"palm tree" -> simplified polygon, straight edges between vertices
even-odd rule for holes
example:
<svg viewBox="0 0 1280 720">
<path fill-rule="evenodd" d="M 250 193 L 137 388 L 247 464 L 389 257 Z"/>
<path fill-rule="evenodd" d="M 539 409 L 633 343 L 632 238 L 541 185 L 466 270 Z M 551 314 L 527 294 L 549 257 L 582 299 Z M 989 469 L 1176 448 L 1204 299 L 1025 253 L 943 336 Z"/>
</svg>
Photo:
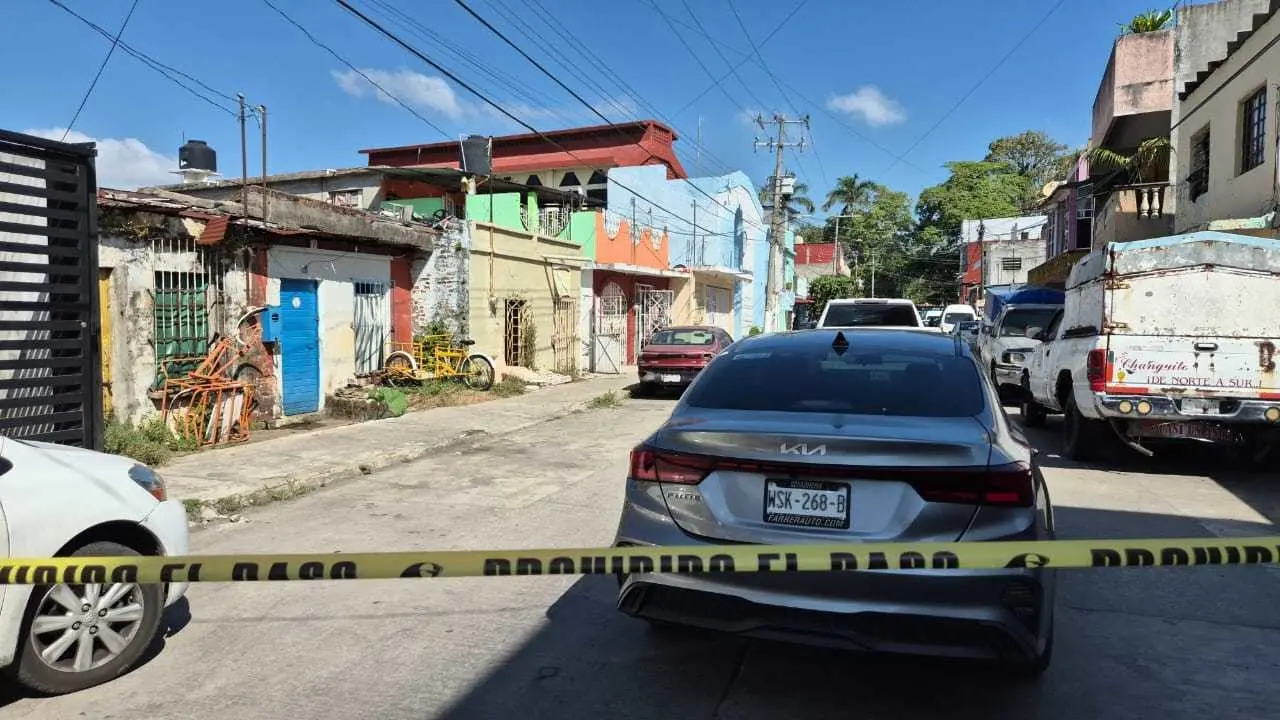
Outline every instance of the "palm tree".
<svg viewBox="0 0 1280 720">
<path fill-rule="evenodd" d="M 1173 20 L 1173 10 L 1153 10 L 1137 15 L 1126 24 L 1121 23 L 1121 35 L 1138 34 L 1161 31 L 1167 28 Z"/>
<path fill-rule="evenodd" d="M 1136 184 L 1163 180 L 1162 174 L 1167 176 L 1172 145 L 1168 138 L 1154 137 L 1143 140 L 1132 153 L 1127 154 L 1100 147 L 1091 149 L 1088 153 L 1091 170 L 1116 171 L 1127 173 L 1130 182 Z"/>
<path fill-rule="evenodd" d="M 808 187 L 806 183 L 798 182 L 794 186 L 794 193 L 786 199 L 784 204 L 785 214 L 789 221 L 799 215 L 814 213 L 815 205 L 811 199 L 807 197 Z M 768 209 L 772 206 L 774 189 L 771 182 L 761 187 L 757 193 L 762 206 Z"/>
<path fill-rule="evenodd" d="M 874 182 L 860 179 L 858 175 L 840 177 L 835 186 L 828 194 L 821 208 L 825 212 L 830 211 L 834 206 L 840 205 L 842 215 L 849 215 L 851 210 L 857 210 L 865 207 L 871 200 L 877 186 Z"/>
</svg>

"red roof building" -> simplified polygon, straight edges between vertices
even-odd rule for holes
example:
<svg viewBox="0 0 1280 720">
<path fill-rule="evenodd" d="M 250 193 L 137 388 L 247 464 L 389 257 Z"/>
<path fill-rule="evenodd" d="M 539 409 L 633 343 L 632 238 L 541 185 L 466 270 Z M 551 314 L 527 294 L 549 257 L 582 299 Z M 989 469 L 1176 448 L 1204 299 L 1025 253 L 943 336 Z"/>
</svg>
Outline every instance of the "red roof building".
<svg viewBox="0 0 1280 720">
<path fill-rule="evenodd" d="M 590 196 L 602 197 L 609 168 L 653 165 L 665 165 L 668 179 L 686 178 L 687 174 L 676 155 L 673 144 L 679 137 L 672 128 L 653 120 L 611 124 L 496 137 L 492 139 L 493 175 L 516 183 L 565 189 L 580 187 Z M 369 166 L 460 168 L 460 143 L 455 141 L 359 150 L 368 157 Z"/>
</svg>

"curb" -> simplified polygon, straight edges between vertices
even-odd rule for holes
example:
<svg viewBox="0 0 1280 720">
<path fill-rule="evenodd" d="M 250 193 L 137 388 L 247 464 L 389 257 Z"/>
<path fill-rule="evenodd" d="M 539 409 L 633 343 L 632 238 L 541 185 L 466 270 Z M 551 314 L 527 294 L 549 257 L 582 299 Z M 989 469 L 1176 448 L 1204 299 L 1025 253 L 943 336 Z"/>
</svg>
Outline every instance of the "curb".
<svg viewBox="0 0 1280 720">
<path fill-rule="evenodd" d="M 450 438 L 428 444 L 415 444 L 410 448 L 382 453 L 371 459 L 343 464 L 318 474 L 287 474 L 272 478 L 256 490 L 237 493 L 211 500 L 189 501 L 198 503 L 200 518 L 192 518 L 192 507 L 188 505 L 188 525 L 190 529 L 199 529 L 219 522 L 239 522 L 241 510 L 298 497 L 340 481 L 368 475 L 394 465 L 409 463 L 438 452 L 463 446 L 474 440 L 499 438 L 587 410 L 591 399 L 574 403 L 563 410 L 493 433 L 483 430 L 467 430 Z M 217 510 L 214 506 L 229 502 L 236 509 L 225 512 Z M 212 511 L 212 515 L 205 515 L 205 511 Z"/>
</svg>

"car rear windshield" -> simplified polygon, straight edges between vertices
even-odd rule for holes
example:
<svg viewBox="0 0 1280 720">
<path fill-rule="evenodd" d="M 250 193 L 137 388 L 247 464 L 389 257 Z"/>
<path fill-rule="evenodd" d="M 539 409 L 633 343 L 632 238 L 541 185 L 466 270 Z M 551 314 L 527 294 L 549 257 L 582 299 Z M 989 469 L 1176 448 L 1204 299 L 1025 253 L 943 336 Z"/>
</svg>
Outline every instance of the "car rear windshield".
<svg viewBox="0 0 1280 720">
<path fill-rule="evenodd" d="M 1057 310 L 1056 308 L 1028 309 L 1014 309 L 1007 312 L 1001 324 L 1000 336 L 1009 337 L 1015 336 L 1024 337 L 1027 329 L 1033 327 L 1045 328 L 1052 319 Z"/>
<path fill-rule="evenodd" d="M 711 363 L 683 398 L 690 407 L 732 410 L 831 413 L 939 418 L 976 416 L 984 410 L 985 403 L 980 376 L 972 360 L 951 353 L 861 353 L 852 348 L 840 354 L 827 347 L 798 347 L 763 351 L 741 350 Z"/>
<path fill-rule="evenodd" d="M 919 322 L 914 310 L 909 304 L 860 304 L 833 304 L 828 307 L 826 317 L 821 325 L 828 327 L 887 326 L 918 326 Z"/>
<path fill-rule="evenodd" d="M 968 313 L 949 313 L 945 315 L 943 322 L 950 324 L 954 324 L 959 322 L 973 319 L 973 315 Z"/>
<path fill-rule="evenodd" d="M 672 329 L 656 332 L 650 338 L 647 344 L 658 345 L 710 345 L 714 343 L 714 336 L 711 331 L 699 329 Z"/>
</svg>

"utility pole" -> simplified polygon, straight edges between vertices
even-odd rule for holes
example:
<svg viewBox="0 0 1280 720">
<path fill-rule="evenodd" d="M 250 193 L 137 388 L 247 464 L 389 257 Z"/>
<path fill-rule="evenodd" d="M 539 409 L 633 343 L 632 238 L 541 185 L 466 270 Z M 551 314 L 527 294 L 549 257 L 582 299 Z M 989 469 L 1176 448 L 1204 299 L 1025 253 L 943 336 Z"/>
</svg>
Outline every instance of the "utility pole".
<svg viewBox="0 0 1280 720">
<path fill-rule="evenodd" d="M 238 117 L 240 132 L 242 171 L 242 182 L 241 203 L 243 216 L 248 218 L 248 177 L 247 173 L 248 163 L 246 131 L 246 108 L 245 97 L 243 93 L 237 93 L 238 103 Z"/>
<path fill-rule="evenodd" d="M 799 141 L 790 143 L 786 139 L 786 126 L 790 124 L 802 124 L 808 130 L 809 120 L 807 115 L 800 119 L 788 119 L 785 115 L 775 114 L 773 118 L 766 122 L 763 116 L 757 116 L 756 121 L 762 131 L 767 130 L 766 124 L 777 125 L 777 136 L 766 141 L 755 140 L 754 145 L 756 149 L 764 147 L 776 152 L 773 180 L 771 222 L 765 296 L 765 331 L 776 327 L 778 302 L 780 295 L 780 275 L 782 264 L 782 251 L 787 223 L 783 184 L 783 168 L 784 152 L 787 147 L 796 147 L 802 150 L 806 145 L 806 139 L 802 137 Z"/>
<path fill-rule="evenodd" d="M 841 219 L 853 219 L 854 215 L 837 215 L 835 218 L 835 228 L 833 258 L 833 274 L 838 273 L 839 267 L 838 260 L 840 249 L 839 227 Z"/>
</svg>

